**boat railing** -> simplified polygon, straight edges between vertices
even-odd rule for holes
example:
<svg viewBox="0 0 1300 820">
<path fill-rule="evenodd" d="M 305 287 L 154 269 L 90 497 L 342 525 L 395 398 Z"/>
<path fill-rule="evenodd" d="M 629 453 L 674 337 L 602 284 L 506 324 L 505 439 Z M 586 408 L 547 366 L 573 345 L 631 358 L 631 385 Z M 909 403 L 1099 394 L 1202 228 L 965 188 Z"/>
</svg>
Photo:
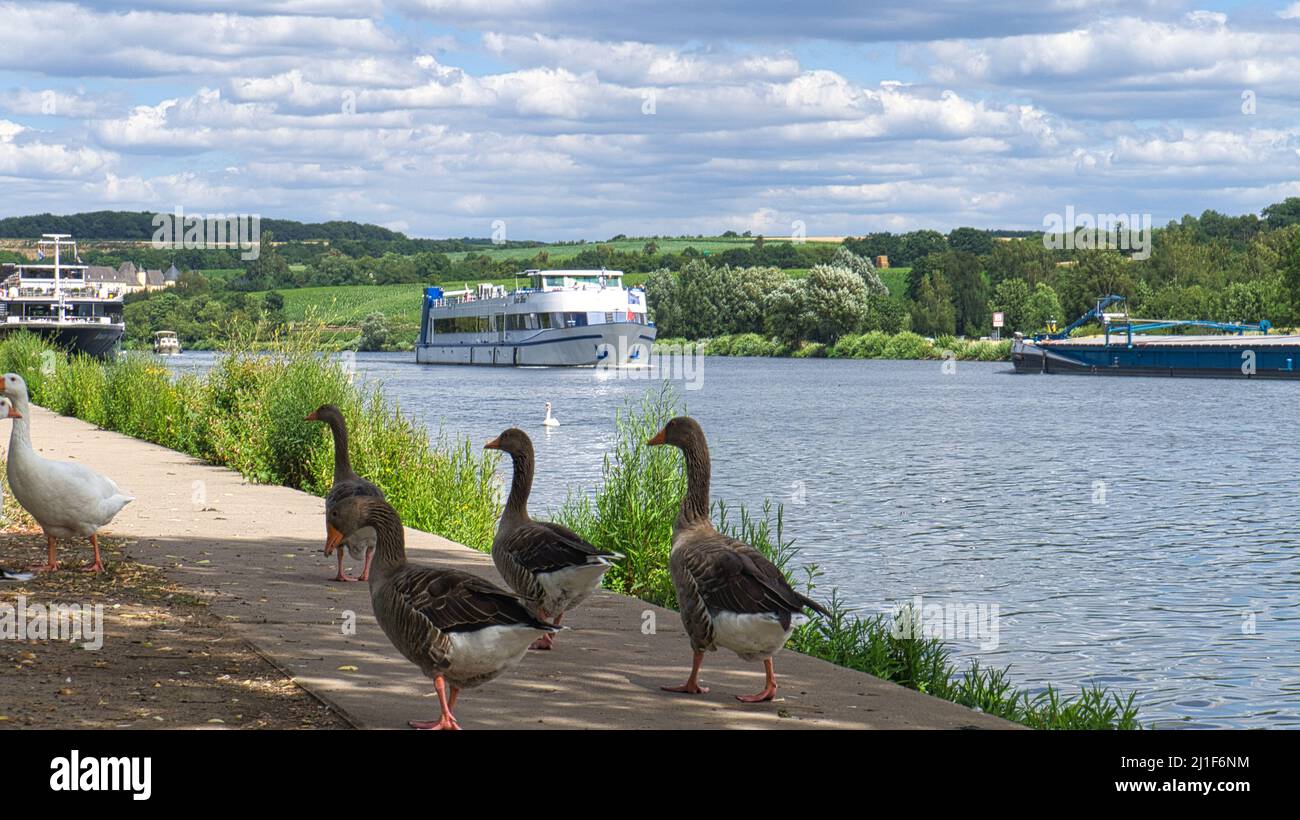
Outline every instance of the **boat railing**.
<svg viewBox="0 0 1300 820">
<path fill-rule="evenodd" d="M 36 317 L 28 316 L 17 316 L 11 314 L 5 317 L 6 324 L 113 324 L 112 317 L 106 316 L 84 317 L 73 316 L 69 317 L 45 316 Z"/>
</svg>

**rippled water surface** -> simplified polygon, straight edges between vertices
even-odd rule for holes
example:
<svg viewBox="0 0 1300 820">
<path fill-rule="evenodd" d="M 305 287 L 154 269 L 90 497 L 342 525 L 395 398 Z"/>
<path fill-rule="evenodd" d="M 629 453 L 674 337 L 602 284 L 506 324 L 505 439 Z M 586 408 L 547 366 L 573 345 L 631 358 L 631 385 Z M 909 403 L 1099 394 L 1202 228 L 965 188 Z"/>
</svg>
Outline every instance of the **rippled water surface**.
<svg viewBox="0 0 1300 820">
<path fill-rule="evenodd" d="M 997 648 L 985 651 L 977 638 L 951 641 L 961 658 L 1012 668 L 1013 679 L 1025 686 L 1098 684 L 1137 692 L 1143 722 L 1164 726 L 1294 727 L 1300 724 L 1300 562 L 1300 474 L 1296 446 L 1300 384 L 1209 380 L 1012 375 L 1007 364 L 959 363 L 953 375 L 934 362 L 707 359 L 700 389 L 680 393 L 710 437 L 715 497 L 758 507 L 766 496 L 785 503 L 787 532 L 802 550 L 800 560 L 823 568 L 822 590 L 835 586 L 850 605 L 871 613 L 920 596 L 925 604 L 997 604 Z M 559 506 L 568 491 L 594 487 L 613 436 L 613 413 L 627 401 L 638 401 L 652 382 L 614 379 L 590 370 L 415 366 L 411 354 L 360 354 L 356 367 L 431 429 L 484 442 L 511 424 L 528 430 L 539 449 L 533 510 Z M 173 362 L 180 369 L 205 369 L 213 357 L 195 352 Z M 541 425 L 547 400 L 562 425 L 549 433 Z"/>
</svg>

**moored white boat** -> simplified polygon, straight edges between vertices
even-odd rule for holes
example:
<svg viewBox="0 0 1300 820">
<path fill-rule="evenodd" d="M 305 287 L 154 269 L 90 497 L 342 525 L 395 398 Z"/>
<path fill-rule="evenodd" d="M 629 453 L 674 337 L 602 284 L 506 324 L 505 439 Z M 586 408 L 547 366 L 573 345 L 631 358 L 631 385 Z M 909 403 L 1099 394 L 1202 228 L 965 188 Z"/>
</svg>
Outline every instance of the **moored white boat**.
<svg viewBox="0 0 1300 820">
<path fill-rule="evenodd" d="M 418 363 L 517 366 L 636 366 L 649 360 L 656 330 L 647 317 L 644 291 L 622 287 L 622 271 L 598 270 L 529 270 L 521 274 L 529 279 L 529 286 L 508 291 L 499 285 L 481 284 L 472 290 L 448 291 L 433 286 L 426 289 L 416 353 Z"/>
</svg>

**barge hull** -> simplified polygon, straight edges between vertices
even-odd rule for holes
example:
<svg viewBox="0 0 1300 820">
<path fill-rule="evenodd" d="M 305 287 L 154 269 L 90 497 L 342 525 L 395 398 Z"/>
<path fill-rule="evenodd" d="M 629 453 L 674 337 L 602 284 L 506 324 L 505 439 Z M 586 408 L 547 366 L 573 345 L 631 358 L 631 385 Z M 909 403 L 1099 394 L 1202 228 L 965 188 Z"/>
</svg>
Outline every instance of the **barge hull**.
<svg viewBox="0 0 1300 820">
<path fill-rule="evenodd" d="M 1016 373 L 1044 373 L 1159 377 L 1282 379 L 1300 379 L 1300 336 L 1221 337 L 1211 340 L 1199 340 L 1189 337 L 1170 336 L 1157 339 L 1145 339 L 1130 346 L 1121 342 L 1108 345 L 1098 341 L 1070 340 L 1039 342 L 1017 339 L 1012 348 L 1012 362 Z"/>
</svg>

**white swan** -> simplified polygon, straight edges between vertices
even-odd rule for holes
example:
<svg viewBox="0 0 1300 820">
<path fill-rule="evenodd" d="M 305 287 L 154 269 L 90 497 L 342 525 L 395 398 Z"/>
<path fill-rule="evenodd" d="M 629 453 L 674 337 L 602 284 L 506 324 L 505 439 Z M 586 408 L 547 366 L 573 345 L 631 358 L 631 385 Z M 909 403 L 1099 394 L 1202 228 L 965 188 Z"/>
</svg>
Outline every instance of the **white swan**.
<svg viewBox="0 0 1300 820">
<path fill-rule="evenodd" d="M 542 423 L 546 427 L 556 427 L 560 426 L 560 422 L 552 416 L 551 412 L 552 410 L 552 406 L 550 402 L 546 402 L 545 406 L 546 412 L 546 417 Z"/>
<path fill-rule="evenodd" d="M 3 376 L 3 391 L 18 414 L 13 423 L 8 454 L 7 477 L 14 497 L 41 526 L 47 539 L 48 563 L 32 568 L 41 571 L 57 570 L 56 538 L 89 538 L 94 550 L 94 563 L 86 570 L 97 572 L 104 571 L 96 534 L 99 528 L 110 522 L 123 507 L 135 499 L 122 493 L 113 481 L 79 464 L 49 460 L 38 456 L 31 445 L 28 390 L 24 380 L 14 372 Z"/>
</svg>

